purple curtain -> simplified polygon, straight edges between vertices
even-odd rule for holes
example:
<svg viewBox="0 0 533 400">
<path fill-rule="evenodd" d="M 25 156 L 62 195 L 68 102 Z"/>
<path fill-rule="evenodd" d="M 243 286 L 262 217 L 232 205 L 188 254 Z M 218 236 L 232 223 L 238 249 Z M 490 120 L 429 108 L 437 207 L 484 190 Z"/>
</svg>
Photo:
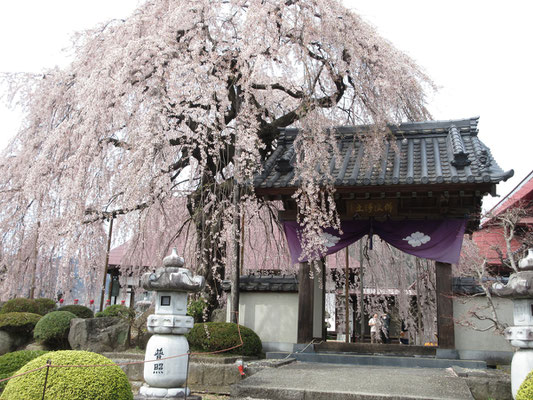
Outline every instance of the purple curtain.
<svg viewBox="0 0 533 400">
<path fill-rule="evenodd" d="M 452 264 L 457 264 L 459 260 L 463 237 L 467 221 L 463 219 L 444 219 L 446 220 L 394 221 L 345 221 L 341 222 L 342 235 L 336 230 L 329 228 L 323 232 L 328 241 L 326 254 L 322 254 L 322 256 L 333 254 L 345 247 L 355 242 L 367 234 L 376 234 L 382 239 L 403 252 L 419 257 Z M 291 261 L 295 263 L 308 261 L 306 258 L 300 259 L 302 253 L 301 238 L 301 226 L 296 222 L 289 221 L 283 224 L 291 255 Z"/>
</svg>

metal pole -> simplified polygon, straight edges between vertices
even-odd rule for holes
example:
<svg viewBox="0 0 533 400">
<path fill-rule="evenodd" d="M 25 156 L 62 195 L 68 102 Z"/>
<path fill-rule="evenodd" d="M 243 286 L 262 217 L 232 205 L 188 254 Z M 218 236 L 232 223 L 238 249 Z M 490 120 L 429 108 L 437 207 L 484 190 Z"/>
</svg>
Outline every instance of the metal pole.
<svg viewBox="0 0 533 400">
<path fill-rule="evenodd" d="M 423 345 L 422 340 L 423 337 L 422 324 L 421 301 L 420 296 L 420 275 L 421 277 L 420 269 L 421 267 L 419 258 L 415 258 L 416 274 L 416 288 L 417 310 L 417 329 L 418 333 L 417 344 L 419 345 Z"/>
<path fill-rule="evenodd" d="M 186 374 L 185 387 L 184 396 L 184 400 L 187 400 L 188 396 L 188 377 L 189 371 L 190 355 L 190 351 L 187 355 L 187 363 Z"/>
<path fill-rule="evenodd" d="M 109 225 L 108 238 L 105 264 L 103 278 L 103 282 L 101 294 L 100 307 L 99 311 L 103 311 L 104 298 L 105 296 L 106 280 L 108 271 L 109 261 L 109 255 L 110 251 L 112 234 L 113 226 L 113 221 L 114 221 L 113 217 L 111 217 Z"/>
<path fill-rule="evenodd" d="M 47 381 L 49 372 L 50 364 L 51 366 L 51 361 L 49 358 L 47 361 L 47 365 L 45 379 L 43 391 L 42 400 L 46 399 L 45 398 L 45 394 L 47 386 Z"/>
<path fill-rule="evenodd" d="M 361 335 L 361 341 L 363 340 L 365 332 L 364 308 L 364 300 L 363 267 L 363 242 L 360 238 L 359 245 L 359 258 L 360 266 L 359 270 L 360 284 L 360 292 L 359 299 L 360 313 Z"/>
<path fill-rule="evenodd" d="M 240 260 L 239 258 L 240 264 L 240 272 L 241 276 L 243 273 L 244 257 L 244 253 L 245 233 L 245 213 L 243 208 L 241 218 L 241 233 L 240 254 Z"/>
<path fill-rule="evenodd" d="M 347 245 L 345 253 L 345 342 L 349 344 L 351 334 L 350 329 L 350 316 L 349 309 L 350 311 L 349 302 L 349 251 Z"/>
</svg>

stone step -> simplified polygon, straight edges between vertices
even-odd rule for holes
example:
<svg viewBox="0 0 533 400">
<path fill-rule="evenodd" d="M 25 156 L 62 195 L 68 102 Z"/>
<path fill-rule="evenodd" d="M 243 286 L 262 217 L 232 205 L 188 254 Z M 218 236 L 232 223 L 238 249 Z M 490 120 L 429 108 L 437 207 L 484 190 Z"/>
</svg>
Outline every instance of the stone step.
<svg viewBox="0 0 533 400">
<path fill-rule="evenodd" d="M 326 352 L 362 354 L 377 354 L 386 355 L 409 356 L 420 356 L 435 357 L 437 353 L 437 348 L 433 346 L 425 346 L 407 345 L 382 343 L 378 344 L 364 343 L 349 343 L 333 341 L 328 341 L 312 345 L 315 352 Z"/>
<path fill-rule="evenodd" d="M 267 368 L 231 387 L 231 399 L 242 399 L 310 400 L 439 400 L 474 400 L 465 380 L 456 376 L 450 369 L 428 368 L 399 368 L 395 367 L 340 365 L 315 363 L 295 362 L 278 368 Z"/>
<path fill-rule="evenodd" d="M 448 368 L 455 366 L 472 369 L 487 369 L 485 361 L 452 359 L 437 358 L 420 356 L 406 357 L 398 356 L 374 355 L 338 353 L 319 353 L 307 352 L 299 353 L 277 352 L 266 352 L 266 359 L 282 359 L 290 357 L 302 362 L 318 363 L 352 365 L 371 366 L 383 366 L 413 368 Z"/>
</svg>

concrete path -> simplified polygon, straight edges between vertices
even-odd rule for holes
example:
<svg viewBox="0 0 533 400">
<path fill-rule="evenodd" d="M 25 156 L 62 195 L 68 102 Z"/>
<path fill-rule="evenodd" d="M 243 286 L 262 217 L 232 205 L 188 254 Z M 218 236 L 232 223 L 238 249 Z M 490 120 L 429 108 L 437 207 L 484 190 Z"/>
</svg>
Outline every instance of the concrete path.
<svg viewBox="0 0 533 400">
<path fill-rule="evenodd" d="M 267 368 L 233 386 L 231 392 L 231 399 L 245 398 L 256 399 L 296 400 L 391 400 L 415 399 L 438 400 L 454 400 L 473 399 L 467 384 L 450 369 L 401 368 L 369 366 L 353 366 L 313 363 L 296 362 L 277 368 Z"/>
</svg>

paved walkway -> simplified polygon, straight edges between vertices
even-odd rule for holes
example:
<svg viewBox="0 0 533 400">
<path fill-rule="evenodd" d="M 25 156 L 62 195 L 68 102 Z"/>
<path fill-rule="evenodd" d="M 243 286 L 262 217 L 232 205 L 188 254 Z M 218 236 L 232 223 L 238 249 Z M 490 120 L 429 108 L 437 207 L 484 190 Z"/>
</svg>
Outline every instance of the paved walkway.
<svg viewBox="0 0 533 400">
<path fill-rule="evenodd" d="M 247 398 L 254 399 L 298 400 L 385 400 L 421 399 L 432 400 L 469 400 L 473 399 L 467 384 L 450 369 L 427 368 L 403 368 L 368 366 L 353 366 L 312 363 L 297 362 L 277 368 L 267 368 L 233 386 L 231 393 L 231 399 Z"/>
</svg>

